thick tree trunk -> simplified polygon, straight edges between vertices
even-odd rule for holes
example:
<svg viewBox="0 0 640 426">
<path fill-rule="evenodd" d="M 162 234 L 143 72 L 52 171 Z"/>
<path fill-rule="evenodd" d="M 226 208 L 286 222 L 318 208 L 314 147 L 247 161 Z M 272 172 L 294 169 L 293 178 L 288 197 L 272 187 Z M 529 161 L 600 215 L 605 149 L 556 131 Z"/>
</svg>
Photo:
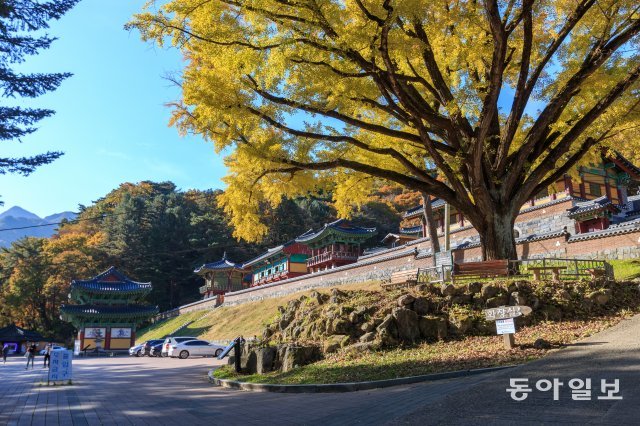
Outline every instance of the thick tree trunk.
<svg viewBox="0 0 640 426">
<path fill-rule="evenodd" d="M 432 258 L 435 267 L 436 265 L 436 253 L 440 252 L 440 247 L 439 240 L 437 234 L 437 227 L 435 222 L 433 218 L 433 213 L 430 196 L 426 192 L 421 192 L 422 197 L 422 201 L 424 208 L 423 218 L 426 226 L 431 243 L 432 253 Z"/>
<path fill-rule="evenodd" d="M 487 211 L 484 223 L 485 227 L 481 230 L 479 230 L 482 247 L 483 259 L 488 260 L 509 259 L 513 260 L 517 259 L 517 254 L 515 242 L 513 225 L 515 220 L 515 214 L 494 211 Z"/>
</svg>

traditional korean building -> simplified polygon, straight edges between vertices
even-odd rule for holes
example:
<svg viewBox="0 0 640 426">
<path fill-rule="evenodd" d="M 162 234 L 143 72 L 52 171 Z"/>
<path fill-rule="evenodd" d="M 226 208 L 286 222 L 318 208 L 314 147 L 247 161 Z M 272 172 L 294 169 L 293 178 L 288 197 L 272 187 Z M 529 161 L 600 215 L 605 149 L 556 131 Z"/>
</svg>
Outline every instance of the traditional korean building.
<svg viewBox="0 0 640 426">
<path fill-rule="evenodd" d="M 247 286 L 244 281 L 244 277 L 249 271 L 240 264 L 227 259 L 225 253 L 222 259 L 216 262 L 204 264 L 193 272 L 205 278 L 205 285 L 200 288 L 200 292 L 205 299 L 222 295 L 227 292 L 240 290 Z"/>
<path fill-rule="evenodd" d="M 270 249 L 261 255 L 244 263 L 241 267 L 251 270 L 252 279 L 251 286 L 255 286 L 300 276 L 308 273 L 307 264 L 306 262 L 310 252 L 307 246 L 293 240 L 281 245 Z"/>
<path fill-rule="evenodd" d="M 533 236 L 537 237 L 552 233 L 563 232 L 570 234 L 579 234 L 605 230 L 614 225 L 618 225 L 638 216 L 640 205 L 633 204 L 636 197 L 629 197 L 626 190 L 630 184 L 640 182 L 640 169 L 634 165 L 617 152 L 610 156 L 603 156 L 600 164 L 579 168 L 577 180 L 568 175 L 561 178 L 545 192 L 537 195 L 522 206 L 514 227 L 516 239 L 523 239 Z M 394 247 L 408 242 L 412 239 L 428 237 L 422 204 L 404 212 L 398 234 L 388 234 L 382 242 L 388 247 Z M 468 221 L 452 206 L 450 210 L 449 227 L 452 248 L 466 244 L 475 244 L 479 242 L 479 236 Z M 439 235 L 443 235 L 445 231 L 445 203 L 442 199 L 432 198 L 432 207 Z"/>
<path fill-rule="evenodd" d="M 77 304 L 61 305 L 61 316 L 63 320 L 70 322 L 78 329 L 78 338 L 82 350 L 99 348 L 111 350 L 122 350 L 134 345 L 136 326 L 158 313 L 158 307 L 143 304 L 142 302 L 152 289 L 151 283 L 142 283 L 133 281 L 112 267 L 106 271 L 89 280 L 72 280 L 69 299 Z"/>
<path fill-rule="evenodd" d="M 328 224 L 318 231 L 311 230 L 297 238 L 296 242 L 308 246 L 310 250 L 310 256 L 307 260 L 306 264 L 310 272 L 316 272 L 337 267 L 356 262 L 358 258 L 362 253 L 361 245 L 370 238 L 376 235 L 376 228 L 366 228 L 355 226 L 347 221 L 341 219 Z"/>
<path fill-rule="evenodd" d="M 9 346 L 11 353 L 23 353 L 27 343 L 34 343 L 38 344 L 38 350 L 42 347 L 42 343 L 45 339 L 40 333 L 24 329 L 13 324 L 12 324 L 0 329 L 0 350 L 6 345 Z"/>
</svg>

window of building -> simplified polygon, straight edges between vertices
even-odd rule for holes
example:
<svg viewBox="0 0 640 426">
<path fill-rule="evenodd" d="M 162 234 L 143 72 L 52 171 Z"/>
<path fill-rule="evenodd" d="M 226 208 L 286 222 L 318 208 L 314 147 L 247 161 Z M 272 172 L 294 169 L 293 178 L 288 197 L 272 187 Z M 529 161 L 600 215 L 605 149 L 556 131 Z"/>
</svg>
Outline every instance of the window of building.
<svg viewBox="0 0 640 426">
<path fill-rule="evenodd" d="M 594 196 L 598 197 L 602 195 L 601 187 L 599 184 L 595 183 L 589 183 L 589 190 L 590 194 L 594 195 Z"/>
</svg>

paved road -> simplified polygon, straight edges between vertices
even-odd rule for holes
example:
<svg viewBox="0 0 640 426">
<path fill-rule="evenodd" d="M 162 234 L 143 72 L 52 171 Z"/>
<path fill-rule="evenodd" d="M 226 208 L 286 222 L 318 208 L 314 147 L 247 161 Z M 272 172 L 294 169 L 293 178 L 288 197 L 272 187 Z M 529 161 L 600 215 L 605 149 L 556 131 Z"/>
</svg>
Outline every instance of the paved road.
<svg viewBox="0 0 640 426">
<path fill-rule="evenodd" d="M 44 377 L 43 369 L 24 371 L 24 358 L 13 358 L 5 365 L 0 365 L 0 424 L 49 425 L 141 425 L 226 424 L 233 425 L 298 424 L 321 425 L 346 424 L 522 424 L 559 423 L 640 424 L 640 315 L 579 344 L 540 361 L 516 368 L 478 376 L 376 390 L 342 394 L 284 394 L 241 392 L 213 387 L 205 379 L 206 372 L 220 361 L 209 359 L 100 358 L 74 361 L 74 386 L 50 387 L 38 385 Z M 528 378 L 532 387 L 536 380 L 558 378 L 565 383 L 560 389 L 560 401 L 554 401 L 551 392 L 534 391 L 522 402 L 512 401 L 506 391 L 510 377 Z M 592 378 L 593 396 L 592 401 L 572 401 L 567 381 L 573 378 Z M 620 380 L 622 400 L 599 401 L 601 378 Z"/>
<path fill-rule="evenodd" d="M 442 398 L 447 393 L 461 390 L 483 379 L 478 376 L 455 380 L 344 394 L 285 394 L 242 392 L 214 387 L 206 381 L 206 372 L 221 361 L 208 359 L 120 358 L 74 360 L 74 386 L 48 387 L 39 384 L 47 379 L 42 368 L 24 372 L 24 358 L 14 358 L 0 368 L 0 424 L 39 425 L 140 425 L 155 424 L 164 425 L 219 424 L 223 422 L 230 425 L 301 424 L 319 425 L 336 424 L 373 424 L 393 420 L 412 410 Z"/>
<path fill-rule="evenodd" d="M 512 369 L 501 371 L 461 392 L 455 392 L 392 423 L 398 424 L 453 424 L 457 425 L 476 424 L 516 424 L 520 425 L 559 424 L 640 425 L 640 314 L 588 339 L 543 359 Z M 526 399 L 516 403 L 506 391 L 511 378 L 528 378 L 532 391 Z M 569 381 L 576 378 L 584 380 L 590 377 L 592 386 L 591 397 L 587 400 L 573 400 Z M 603 400 L 598 398 L 604 396 L 600 385 L 603 379 L 609 384 L 618 378 L 621 400 Z M 534 385 L 540 380 L 552 380 L 559 379 L 563 384 L 559 389 L 558 401 L 554 401 L 553 390 L 542 392 L 537 390 Z"/>
</svg>

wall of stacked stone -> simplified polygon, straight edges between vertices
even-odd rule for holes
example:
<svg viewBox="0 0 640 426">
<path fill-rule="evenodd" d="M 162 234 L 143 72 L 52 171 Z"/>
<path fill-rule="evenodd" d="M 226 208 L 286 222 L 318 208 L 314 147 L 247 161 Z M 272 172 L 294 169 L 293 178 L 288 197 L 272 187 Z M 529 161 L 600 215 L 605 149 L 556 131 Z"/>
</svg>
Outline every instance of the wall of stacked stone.
<svg viewBox="0 0 640 426">
<path fill-rule="evenodd" d="M 393 272 L 421 268 L 431 267 L 433 262 L 430 256 L 416 256 L 416 252 L 425 252 L 429 247 L 429 241 L 419 241 L 415 244 L 396 248 L 377 255 L 364 257 L 357 263 L 318 273 L 227 294 L 224 305 L 228 306 L 282 296 L 315 288 L 332 287 L 353 283 L 388 279 Z M 517 248 L 519 258 L 536 258 L 543 257 L 617 259 L 640 258 L 640 228 L 620 234 L 598 235 L 577 238 L 558 235 L 541 240 L 518 243 Z M 211 309 L 216 306 L 216 298 L 195 302 L 161 314 L 156 318 L 163 319 L 198 310 Z M 454 262 L 481 261 L 482 252 L 480 246 L 474 246 L 467 248 L 453 251 Z"/>
<path fill-rule="evenodd" d="M 573 233 L 575 229 L 575 224 L 574 220 L 569 218 L 567 210 L 573 205 L 573 200 L 570 198 L 547 204 L 528 209 L 523 213 L 518 216 L 515 222 L 515 226 L 520 232 L 520 236 L 539 235 L 549 233 L 566 227 L 568 232 Z"/>
</svg>

